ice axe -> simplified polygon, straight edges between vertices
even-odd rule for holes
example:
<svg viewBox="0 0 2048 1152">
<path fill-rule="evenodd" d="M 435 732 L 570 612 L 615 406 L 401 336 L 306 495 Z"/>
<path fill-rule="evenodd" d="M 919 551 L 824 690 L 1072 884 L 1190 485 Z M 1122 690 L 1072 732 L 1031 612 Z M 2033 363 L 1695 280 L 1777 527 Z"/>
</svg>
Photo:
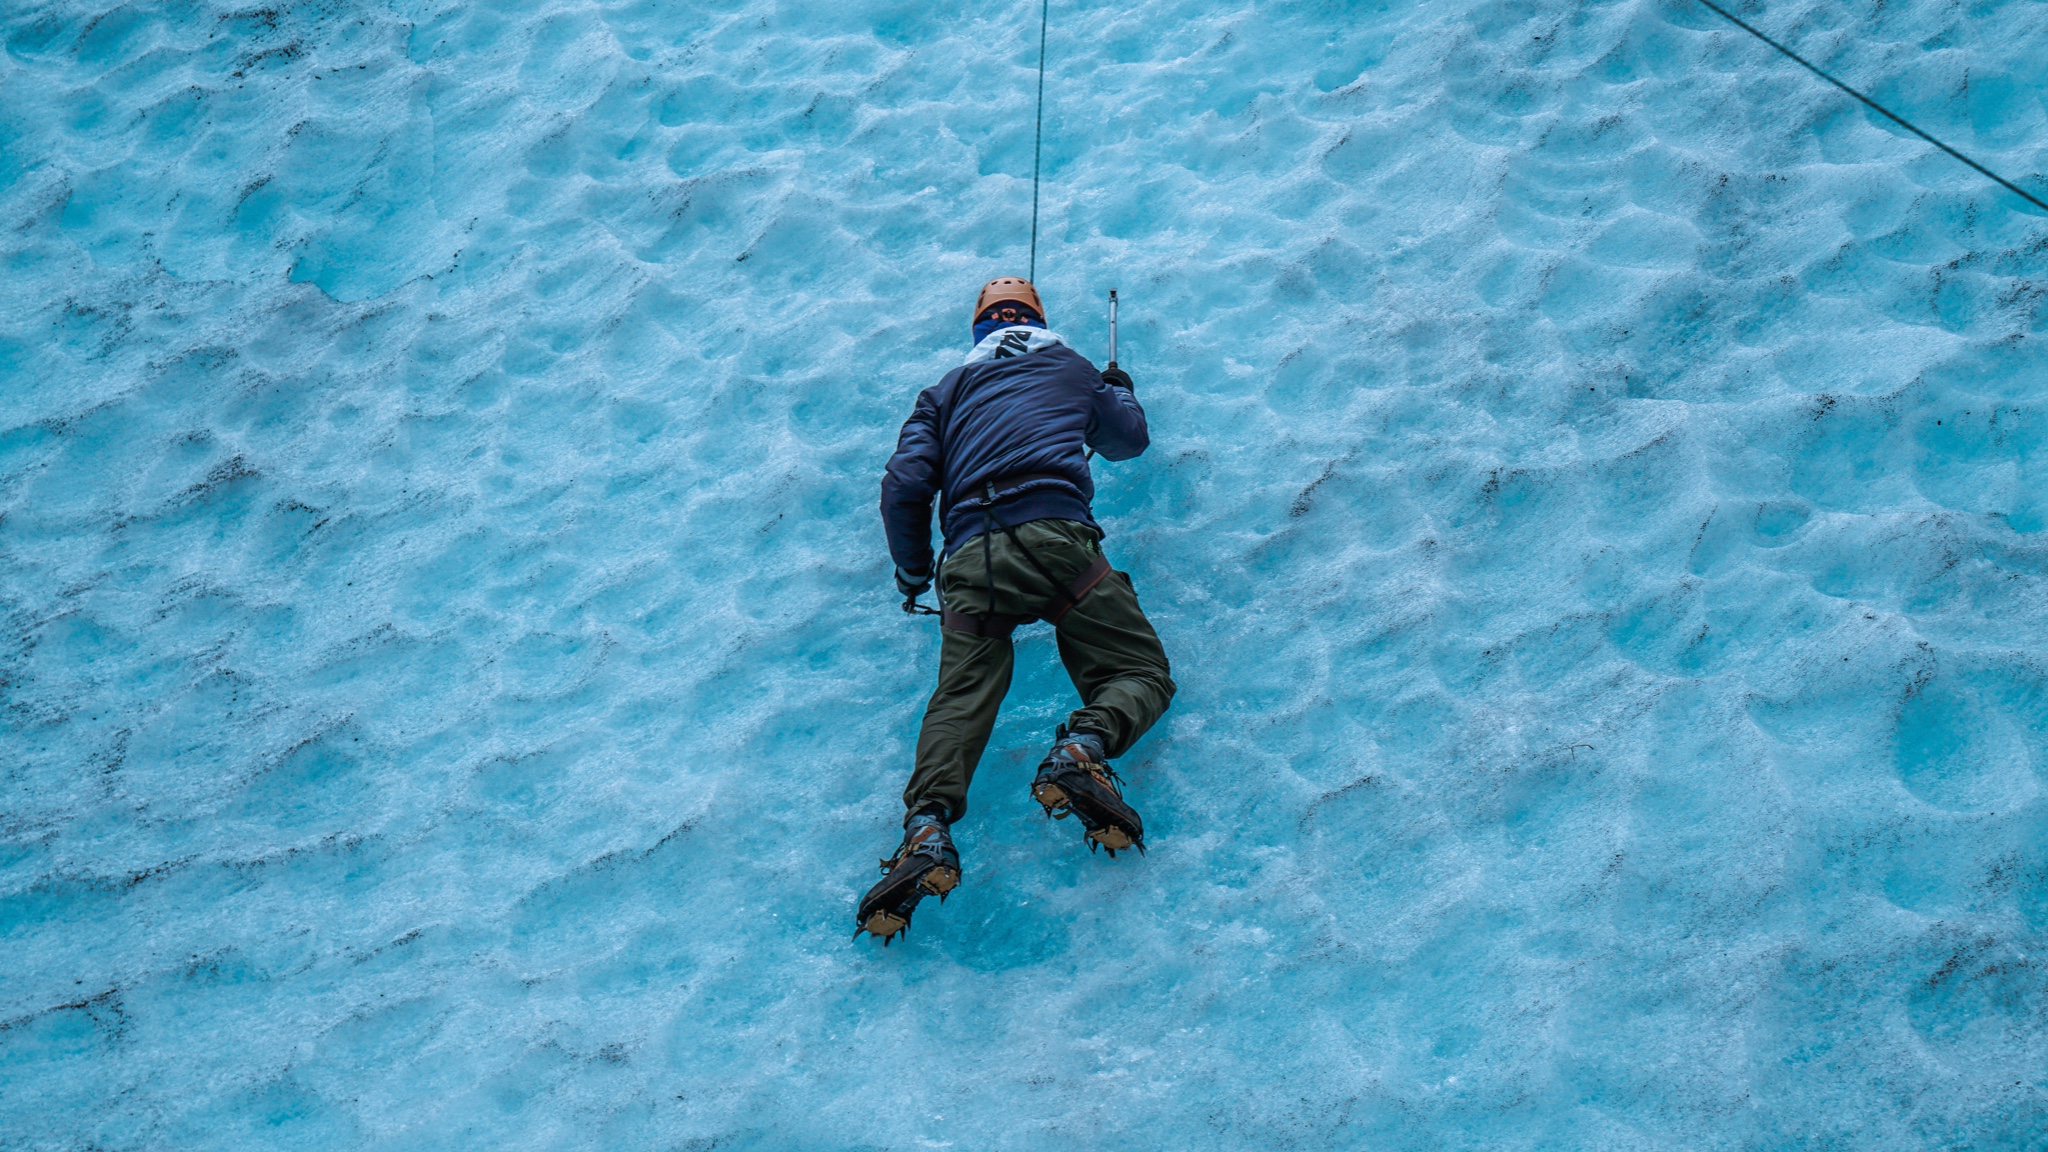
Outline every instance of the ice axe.
<svg viewBox="0 0 2048 1152">
<path fill-rule="evenodd" d="M 1118 293 L 1114 287 L 1108 291 L 1108 366 L 1114 368 L 1117 364 Z"/>
<path fill-rule="evenodd" d="M 1117 343 L 1118 295 L 1115 287 L 1108 290 L 1108 359 L 1107 368 L 1113 369 L 1117 367 Z M 1091 460 L 1096 453 L 1091 446 L 1084 453 L 1084 460 Z"/>
</svg>

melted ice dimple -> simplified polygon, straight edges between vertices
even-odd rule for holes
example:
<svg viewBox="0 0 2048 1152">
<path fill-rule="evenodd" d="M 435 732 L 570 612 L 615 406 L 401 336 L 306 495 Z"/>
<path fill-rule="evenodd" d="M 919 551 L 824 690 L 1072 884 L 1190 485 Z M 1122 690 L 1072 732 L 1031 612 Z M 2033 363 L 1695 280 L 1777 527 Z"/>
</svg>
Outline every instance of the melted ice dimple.
<svg viewBox="0 0 2048 1152">
<path fill-rule="evenodd" d="M 1100 357 L 1105 289 L 1123 292 L 1122 357 L 1152 418 L 1152 451 L 1098 471 L 1098 515 L 1175 659 L 1176 706 L 1121 764 L 1153 851 L 1111 863 L 1035 812 L 1024 787 L 1071 692 L 1044 629 L 1020 632 L 1018 677 L 959 836 L 966 883 L 887 951 L 847 943 L 852 906 L 893 837 L 936 635 L 897 611 L 874 503 L 879 471 L 916 393 L 961 359 L 974 287 L 1024 268 L 1037 56 L 1033 6 L 511 3 L 485 6 L 19 6 L 0 16 L 0 697 L 6 704 L 0 838 L 0 1130 L 32 1147 L 1041 1148 L 2031 1147 L 2048 1128 L 2048 682 L 2043 217 L 1694 5 L 1053 5 L 1038 281 L 1060 332 Z M 1873 9 L 1773 3 L 1744 16 L 2030 189 L 2048 156 L 2048 13 L 2011 1 L 1964 9 L 1915 1 Z"/>
</svg>

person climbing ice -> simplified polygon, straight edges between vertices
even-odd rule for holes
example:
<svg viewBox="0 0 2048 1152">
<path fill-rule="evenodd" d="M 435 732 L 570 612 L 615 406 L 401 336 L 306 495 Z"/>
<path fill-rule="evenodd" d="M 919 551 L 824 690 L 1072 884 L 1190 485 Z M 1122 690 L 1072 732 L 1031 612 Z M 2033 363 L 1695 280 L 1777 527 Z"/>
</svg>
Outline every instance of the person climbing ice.
<svg viewBox="0 0 2048 1152">
<path fill-rule="evenodd" d="M 1127 751 L 1162 715 L 1175 692 L 1167 657 L 1125 574 L 1113 570 L 1101 550 L 1087 449 L 1113 461 L 1137 457 L 1150 440 L 1130 376 L 1113 361 L 1101 372 L 1046 327 L 1045 308 L 1029 280 L 1003 276 L 982 287 L 973 314 L 974 345 L 963 364 L 919 395 L 882 480 L 881 512 L 906 612 L 938 580 L 942 643 L 938 681 L 923 718 L 911 777 L 903 795 L 906 834 L 857 908 L 857 929 L 888 940 L 906 928 L 924 895 L 946 896 L 961 880 L 961 861 L 948 829 L 965 815 L 969 785 L 1013 676 L 1012 629 L 1040 618 L 1056 626 L 1059 654 L 1084 704 L 1060 725 L 1030 791 L 1050 817 L 1075 816 L 1091 849 L 1144 849 L 1143 827 L 1108 762 Z M 935 559 L 930 532 L 936 498 L 944 551 Z"/>
</svg>

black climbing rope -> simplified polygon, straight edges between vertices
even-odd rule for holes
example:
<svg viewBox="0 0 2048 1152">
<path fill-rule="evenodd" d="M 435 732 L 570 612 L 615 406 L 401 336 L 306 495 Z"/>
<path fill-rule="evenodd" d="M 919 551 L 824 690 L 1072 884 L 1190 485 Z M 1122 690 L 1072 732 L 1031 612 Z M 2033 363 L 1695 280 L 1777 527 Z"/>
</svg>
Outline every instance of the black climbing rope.
<svg viewBox="0 0 2048 1152">
<path fill-rule="evenodd" d="M 2048 211 L 2048 204 L 1877 103 L 1867 96 L 1839 80 L 1710 0 L 1699 0 L 1703 5 L 1862 103 L 2044 211 Z"/>
<path fill-rule="evenodd" d="M 1042 140 L 1047 27 L 1049 19 L 1049 0 L 1042 0 L 1041 21 L 1041 37 L 1037 97 L 1037 112 L 1034 147 L 1033 195 L 1029 271 L 1027 279 L 1035 281 L 1035 259 L 1038 230 L 1040 171 Z"/>
</svg>

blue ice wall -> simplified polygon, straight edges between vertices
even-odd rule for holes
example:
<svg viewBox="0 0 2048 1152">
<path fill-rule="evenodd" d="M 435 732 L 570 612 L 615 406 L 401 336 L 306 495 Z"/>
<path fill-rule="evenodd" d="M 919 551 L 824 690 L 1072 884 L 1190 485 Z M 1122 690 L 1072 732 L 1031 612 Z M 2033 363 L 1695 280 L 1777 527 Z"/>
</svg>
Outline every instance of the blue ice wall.
<svg viewBox="0 0 2048 1152">
<path fill-rule="evenodd" d="M 937 637 L 896 610 L 874 507 L 879 470 L 912 397 L 962 355 L 973 288 L 1025 264 L 1038 7 L 901 0 L 250 4 L 12 0 L 0 25 L 0 1147 L 27 1149 L 2043 1149 L 2048 1143 L 2048 218 L 1683 2 L 1053 3 L 1040 276 L 1057 327 L 1099 358 L 1103 291 L 1122 289 L 1124 354 L 1154 421 L 1151 453 L 1098 471 L 1101 517 L 1175 658 L 1176 708 L 1123 763 L 1155 847 L 1112 863 L 1037 816 L 1024 785 L 1071 693 L 1038 627 L 960 832 L 967 884 L 890 950 L 848 943 L 853 903 L 888 847 Z M 2048 192 L 2048 3 L 1770 2 L 1742 12 L 2011 177 Z"/>
</svg>

